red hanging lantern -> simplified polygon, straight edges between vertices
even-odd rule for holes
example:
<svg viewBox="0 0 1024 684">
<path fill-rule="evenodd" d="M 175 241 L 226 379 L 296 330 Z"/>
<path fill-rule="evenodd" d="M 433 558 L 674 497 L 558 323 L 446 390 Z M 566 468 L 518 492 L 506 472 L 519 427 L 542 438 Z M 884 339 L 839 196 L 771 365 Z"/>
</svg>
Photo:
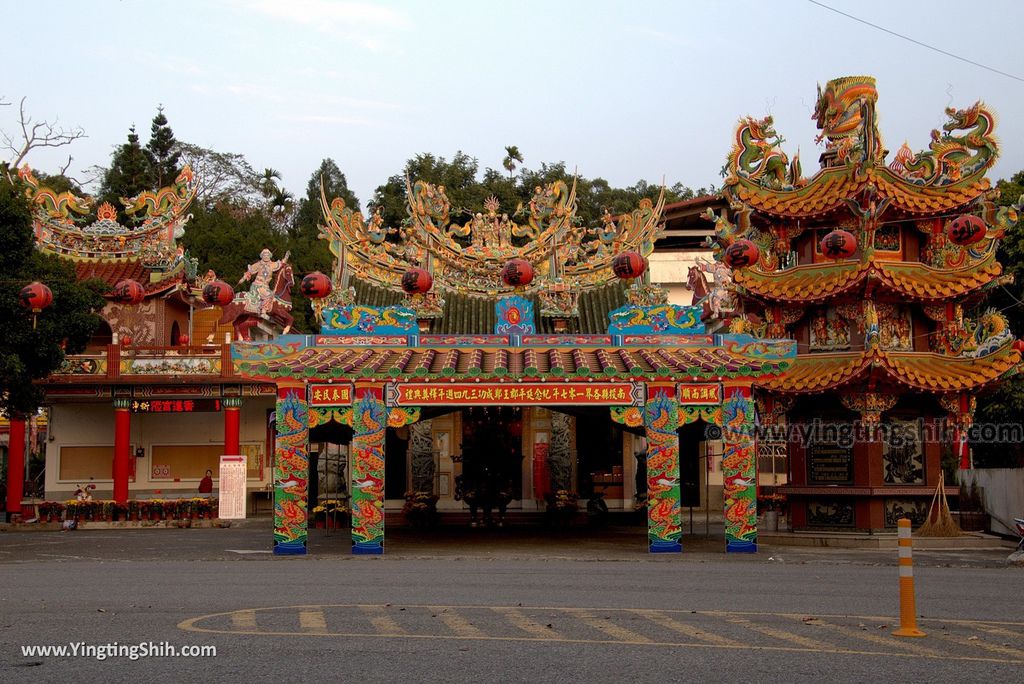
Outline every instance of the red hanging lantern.
<svg viewBox="0 0 1024 684">
<path fill-rule="evenodd" d="M 177 343 L 181 346 L 188 346 L 190 339 L 188 335 L 180 335 Z"/>
<path fill-rule="evenodd" d="M 432 288 L 433 280 L 431 274 L 423 268 L 413 267 L 406 271 L 403 275 L 401 281 L 401 287 L 406 293 L 413 294 L 420 294 L 428 292 Z"/>
<path fill-rule="evenodd" d="M 127 279 L 119 282 L 115 285 L 112 291 L 111 296 L 114 301 L 121 304 L 134 305 L 141 303 L 145 297 L 145 289 L 138 281 Z"/>
<path fill-rule="evenodd" d="M 987 227 L 984 221 L 979 217 L 974 215 L 966 214 L 958 217 L 951 222 L 947 228 L 947 235 L 950 241 L 958 245 L 967 246 L 976 243 L 984 238 L 987 232 Z"/>
<path fill-rule="evenodd" d="M 731 268 L 736 269 L 752 266 L 758 262 L 759 258 L 759 248 L 752 241 L 745 239 L 738 239 L 726 248 L 723 258 L 725 264 Z"/>
<path fill-rule="evenodd" d="M 21 289 L 19 295 L 19 299 L 22 305 L 34 314 L 40 313 L 43 309 L 47 308 L 52 304 L 53 298 L 52 292 L 48 286 L 39 282 L 34 282 Z"/>
<path fill-rule="evenodd" d="M 819 244 L 821 253 L 827 258 L 837 260 L 849 258 L 856 252 L 857 246 L 857 240 L 852 234 L 844 230 L 837 229 L 832 231 L 823 237 Z"/>
<path fill-rule="evenodd" d="M 320 299 L 328 296 L 332 290 L 332 284 L 330 279 L 323 273 L 317 271 L 306 275 L 302 280 L 300 289 L 303 295 L 310 299 Z"/>
<path fill-rule="evenodd" d="M 616 255 L 612 261 L 612 271 L 619 279 L 634 279 L 639 277 L 645 272 L 647 265 L 646 259 L 636 251 L 626 251 Z"/>
<path fill-rule="evenodd" d="M 128 335 L 124 335 L 121 339 L 121 344 L 125 346 L 131 345 L 133 341 L 132 337 Z"/>
<path fill-rule="evenodd" d="M 514 287 L 526 286 L 532 282 L 534 275 L 534 270 L 531 264 L 527 260 L 517 258 L 506 262 L 502 269 L 501 274 L 502 280 L 508 285 Z"/>
<path fill-rule="evenodd" d="M 202 295 L 204 301 L 212 305 L 224 306 L 232 302 L 234 298 L 234 290 L 230 285 L 220 280 L 216 280 L 209 283 L 203 288 Z"/>
<path fill-rule="evenodd" d="M 1024 353 L 1024 340 L 1019 339 L 1014 341 L 1012 347 L 1016 350 L 1020 352 Z"/>
</svg>

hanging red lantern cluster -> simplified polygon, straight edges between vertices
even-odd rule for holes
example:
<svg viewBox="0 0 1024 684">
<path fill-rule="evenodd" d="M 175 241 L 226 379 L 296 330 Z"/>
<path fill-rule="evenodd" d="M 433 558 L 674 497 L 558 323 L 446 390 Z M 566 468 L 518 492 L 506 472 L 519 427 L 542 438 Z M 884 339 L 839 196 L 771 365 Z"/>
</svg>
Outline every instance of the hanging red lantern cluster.
<svg viewBox="0 0 1024 684">
<path fill-rule="evenodd" d="M 433 280 L 431 274 L 423 268 L 413 267 L 406 271 L 403 275 L 401 281 L 401 287 L 406 293 L 413 294 L 420 294 L 428 292 L 432 288 Z"/>
<path fill-rule="evenodd" d="M 958 217 L 951 222 L 947 228 L 947 235 L 950 241 L 958 245 L 967 246 L 976 243 L 984 238 L 987 232 L 987 227 L 984 221 L 979 217 L 974 215 L 966 214 Z"/>
<path fill-rule="evenodd" d="M 22 305 L 34 314 L 38 314 L 44 309 L 49 307 L 53 301 L 53 294 L 49 287 L 39 282 L 34 282 L 21 289 L 19 295 L 19 299 Z"/>
<path fill-rule="evenodd" d="M 307 275 L 302 279 L 300 288 L 303 295 L 310 299 L 321 299 L 328 296 L 332 290 L 332 284 L 330 279 L 322 272 L 316 271 Z"/>
<path fill-rule="evenodd" d="M 849 258 L 856 252 L 857 246 L 857 240 L 852 234 L 844 230 L 838 229 L 832 231 L 823 237 L 819 245 L 822 254 L 827 258 L 837 260 Z"/>
<path fill-rule="evenodd" d="M 139 282 L 131 279 L 127 279 L 119 282 L 115 285 L 112 291 L 111 296 L 114 301 L 121 304 L 134 305 L 141 303 L 145 297 L 145 289 Z"/>
<path fill-rule="evenodd" d="M 634 279 L 640 277 L 645 271 L 647 266 L 647 262 L 645 258 L 637 252 L 633 251 L 627 251 L 616 254 L 612 261 L 612 271 L 619 279 Z"/>
<path fill-rule="evenodd" d="M 737 269 L 752 266 L 758 262 L 760 254 L 758 246 L 748 239 L 743 238 L 735 241 L 726 248 L 723 256 L 723 260 L 726 265 L 733 269 Z"/>
<path fill-rule="evenodd" d="M 502 269 L 501 274 L 502 280 L 508 285 L 514 287 L 526 286 L 532 282 L 534 275 L 534 270 L 531 264 L 527 260 L 517 258 L 506 262 Z"/>
<path fill-rule="evenodd" d="M 203 289 L 202 294 L 203 300 L 209 304 L 220 306 L 224 306 L 232 302 L 234 298 L 234 290 L 230 285 L 220 280 L 216 280 L 207 284 Z"/>
</svg>

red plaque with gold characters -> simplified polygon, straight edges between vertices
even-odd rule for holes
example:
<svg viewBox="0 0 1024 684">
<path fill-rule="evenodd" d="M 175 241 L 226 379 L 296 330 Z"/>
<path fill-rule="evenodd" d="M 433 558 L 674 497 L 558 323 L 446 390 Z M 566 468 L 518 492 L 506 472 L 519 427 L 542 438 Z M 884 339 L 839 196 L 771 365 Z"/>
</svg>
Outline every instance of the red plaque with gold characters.
<svg viewBox="0 0 1024 684">
<path fill-rule="evenodd" d="M 715 405 L 721 404 L 722 400 L 721 383 L 679 383 L 677 390 L 678 401 L 681 405 L 688 406 Z"/>
<path fill-rule="evenodd" d="M 558 405 L 643 406 L 644 388 L 640 383 L 617 382 L 613 383 L 584 383 L 542 382 L 520 383 L 392 383 L 387 386 L 386 403 L 392 406 L 534 405 Z"/>
<path fill-rule="evenodd" d="M 344 383 L 322 384 L 311 383 L 309 386 L 309 406 L 351 406 L 353 402 L 353 385 L 349 383 Z"/>
</svg>

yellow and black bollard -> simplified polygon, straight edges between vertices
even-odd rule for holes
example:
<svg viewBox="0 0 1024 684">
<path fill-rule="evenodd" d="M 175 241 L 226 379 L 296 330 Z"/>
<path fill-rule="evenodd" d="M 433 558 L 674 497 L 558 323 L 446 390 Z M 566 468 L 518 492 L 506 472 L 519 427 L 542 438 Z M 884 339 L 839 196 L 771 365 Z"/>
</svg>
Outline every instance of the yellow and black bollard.
<svg viewBox="0 0 1024 684">
<path fill-rule="evenodd" d="M 924 637 L 927 635 L 919 629 L 916 622 L 916 611 L 913 572 L 911 522 L 908 518 L 901 518 L 898 522 L 898 544 L 900 624 L 900 628 L 893 632 L 893 636 L 908 637 Z"/>
</svg>

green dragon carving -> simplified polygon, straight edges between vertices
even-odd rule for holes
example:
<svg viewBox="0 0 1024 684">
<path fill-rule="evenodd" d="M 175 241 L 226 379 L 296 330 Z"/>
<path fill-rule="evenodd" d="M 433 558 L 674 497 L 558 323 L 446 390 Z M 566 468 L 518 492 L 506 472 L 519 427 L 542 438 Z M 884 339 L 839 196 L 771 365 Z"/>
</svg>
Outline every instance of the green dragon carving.
<svg viewBox="0 0 1024 684">
<path fill-rule="evenodd" d="M 27 186 L 25 193 L 30 202 L 50 218 L 62 223 L 69 224 L 82 221 L 90 215 L 95 202 L 91 196 L 80 197 L 68 191 L 58 193 L 48 188 L 41 186 L 28 165 L 23 165 L 18 172 L 19 177 Z"/>
<path fill-rule="evenodd" d="M 985 106 L 983 102 L 979 101 L 967 109 L 946 108 L 945 112 L 950 120 L 942 126 L 942 131 L 932 130 L 929 150 L 914 155 L 906 143 L 901 146 L 889 168 L 893 172 L 911 183 L 926 186 L 943 186 L 958 183 L 974 177 L 986 170 L 994 164 L 999 154 L 998 144 L 992 134 L 995 124 L 995 117 Z M 962 135 L 952 135 L 957 130 L 968 131 Z"/>
<path fill-rule="evenodd" d="M 723 171 L 723 175 L 740 177 L 772 189 L 792 189 L 802 184 L 801 169 L 798 154 L 791 164 L 787 155 L 778 147 L 784 141 L 773 128 L 773 119 L 770 115 L 760 120 L 748 116 L 741 119 L 736 130 L 735 141 Z"/>
</svg>

